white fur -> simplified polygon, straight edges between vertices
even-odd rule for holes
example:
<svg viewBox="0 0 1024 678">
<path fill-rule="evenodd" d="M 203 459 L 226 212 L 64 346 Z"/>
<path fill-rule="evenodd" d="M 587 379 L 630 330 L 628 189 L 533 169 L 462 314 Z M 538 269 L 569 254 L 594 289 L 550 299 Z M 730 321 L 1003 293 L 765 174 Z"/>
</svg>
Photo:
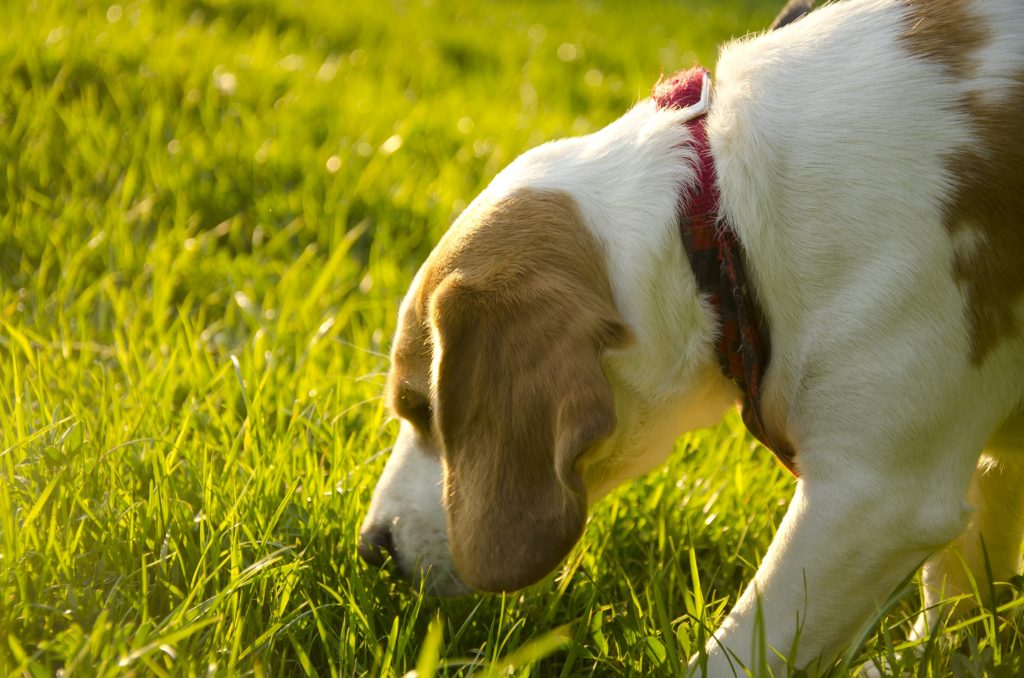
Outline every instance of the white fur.
<svg viewBox="0 0 1024 678">
<path fill-rule="evenodd" d="M 744 245 L 753 286 L 771 324 L 773 353 L 765 384 L 765 417 L 795 444 L 802 476 L 780 529 L 751 583 L 709 645 L 711 676 L 732 675 L 735 658 L 752 667 L 756 609 L 760 603 L 766 643 L 783 655 L 790 652 L 798 618 L 802 626 L 796 666 L 828 663 L 896 585 L 922 561 L 957 539 L 968 566 L 980 571 L 977 534 L 995 540 L 996 575 L 1007 577 L 1018 567 L 1024 518 L 1024 412 L 1024 341 L 1006 338 L 978 365 L 972 364 L 964 295 L 952 276 L 953 253 L 978 247 L 980 234 L 952 238 L 943 223 L 943 204 L 954 186 L 947 158 L 975 142 L 955 101 L 970 91 L 996 102 L 1009 74 L 1024 69 L 1024 17 L 1019 0 L 976 0 L 971 8 L 992 38 L 973 58 L 980 63 L 975 75 L 961 81 L 940 64 L 910 56 L 900 41 L 905 7 L 897 0 L 856 0 L 825 6 L 782 30 L 727 45 L 716 68 L 716 98 L 707 123 L 725 212 Z M 710 346 L 716 319 L 696 291 L 679 239 L 675 212 L 678 190 L 693 179 L 687 133 L 677 112 L 658 111 L 646 100 L 606 129 L 585 137 L 552 142 L 526 153 L 499 175 L 485 193 L 491 199 L 522 187 L 562 189 L 575 197 L 605 254 L 616 306 L 638 340 L 628 348 L 605 356 L 605 371 L 615 393 L 619 426 L 594 454 L 586 477 L 591 501 L 621 481 L 653 468 L 670 452 L 675 436 L 719 418 L 737 392 L 716 369 Z M 401 552 L 416 554 L 455 589 L 458 581 L 444 539 L 437 461 L 429 473 L 403 468 L 421 452 L 405 426 L 367 522 L 396 519 L 410 526 L 408 538 L 395 534 Z M 941 552 L 925 570 L 925 584 L 932 591 L 961 591 L 966 584 L 960 557 Z M 783 661 L 769 650 L 769 669 L 779 672 Z M 991 440 L 992 454 L 979 469 L 979 457 Z M 1005 504 L 1008 520 L 995 520 L 993 511 Z"/>
<path fill-rule="evenodd" d="M 398 564 L 402 573 L 418 586 L 423 577 L 427 593 L 445 595 L 460 595 L 470 592 L 459 580 L 451 560 L 447 536 L 447 529 L 442 504 L 442 467 L 437 456 L 428 453 L 429 443 L 408 422 L 402 422 L 399 435 L 376 489 L 362 531 L 374 529 L 381 523 L 386 524 L 396 544 L 400 544 L 403 553 L 417 554 L 411 559 L 399 559 Z"/>
</svg>

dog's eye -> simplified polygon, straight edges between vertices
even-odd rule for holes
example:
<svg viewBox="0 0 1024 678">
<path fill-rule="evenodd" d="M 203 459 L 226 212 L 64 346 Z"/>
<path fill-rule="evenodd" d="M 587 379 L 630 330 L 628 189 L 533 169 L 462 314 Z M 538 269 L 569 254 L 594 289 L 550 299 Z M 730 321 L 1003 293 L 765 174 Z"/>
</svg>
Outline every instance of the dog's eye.
<svg viewBox="0 0 1024 678">
<path fill-rule="evenodd" d="M 427 433 L 431 432 L 431 427 L 433 416 L 433 411 L 432 407 L 428 401 L 419 397 L 404 393 L 399 396 L 396 409 L 399 416 L 407 420 L 422 432 Z"/>
</svg>

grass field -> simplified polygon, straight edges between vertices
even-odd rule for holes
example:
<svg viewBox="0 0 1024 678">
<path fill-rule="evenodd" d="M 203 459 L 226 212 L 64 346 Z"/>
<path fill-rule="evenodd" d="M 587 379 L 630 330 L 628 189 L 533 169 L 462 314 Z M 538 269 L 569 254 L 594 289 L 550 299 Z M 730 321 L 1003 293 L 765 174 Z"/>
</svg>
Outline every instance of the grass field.
<svg viewBox="0 0 1024 678">
<path fill-rule="evenodd" d="M 39 2 L 0 4 L 0 280 L 0 670 L 4 675 L 225 674 L 401 675 L 418 666 L 420 675 L 671 675 L 701 643 L 701 621 L 714 626 L 757 567 L 794 484 L 733 417 L 723 426 L 682 439 L 670 465 L 601 502 L 579 546 L 555 575 L 519 595 L 436 601 L 357 561 L 357 528 L 396 429 L 380 400 L 397 303 L 422 258 L 459 211 L 501 166 L 538 141 L 598 129 L 644 95 L 661 72 L 713 61 L 717 43 L 767 25 L 781 1 L 549 2 L 170 0 Z M 1011 618 L 1024 596 L 945 631 L 918 662 L 896 654 L 921 603 L 911 580 L 835 673 L 879 655 L 925 676 L 1024 672 L 1024 633 Z"/>
</svg>

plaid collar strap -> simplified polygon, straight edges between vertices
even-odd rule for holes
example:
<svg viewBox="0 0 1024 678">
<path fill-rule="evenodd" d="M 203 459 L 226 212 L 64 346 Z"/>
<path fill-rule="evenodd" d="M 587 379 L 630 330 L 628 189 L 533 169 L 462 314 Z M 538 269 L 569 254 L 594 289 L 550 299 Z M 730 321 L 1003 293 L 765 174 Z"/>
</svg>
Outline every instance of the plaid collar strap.
<svg viewBox="0 0 1024 678">
<path fill-rule="evenodd" d="M 689 109 L 693 115 L 686 123 L 698 155 L 696 185 L 691 195 L 680 195 L 679 225 L 683 243 L 699 288 L 716 310 L 720 325 L 715 347 L 719 364 L 724 374 L 738 385 L 744 395 L 741 411 L 744 424 L 758 440 L 772 451 L 791 473 L 798 475 L 794 450 L 787 440 L 769 435 L 761 413 L 762 379 L 770 357 L 770 334 L 765 317 L 756 305 L 745 274 L 742 248 L 731 225 L 718 212 L 718 190 L 704 120 L 710 102 L 711 86 L 709 75 L 705 69 L 697 67 L 658 81 L 652 96 L 658 109 Z"/>
</svg>

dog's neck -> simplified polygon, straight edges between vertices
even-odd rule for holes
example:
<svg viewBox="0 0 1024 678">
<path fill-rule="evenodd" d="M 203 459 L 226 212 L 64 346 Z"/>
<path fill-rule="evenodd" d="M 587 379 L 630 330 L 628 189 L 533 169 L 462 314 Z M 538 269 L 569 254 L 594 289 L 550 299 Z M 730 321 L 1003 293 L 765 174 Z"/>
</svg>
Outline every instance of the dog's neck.
<svg viewBox="0 0 1024 678">
<path fill-rule="evenodd" d="M 629 349 L 608 354 L 606 361 L 634 391 L 654 400 L 669 400 L 717 366 L 712 344 L 717 325 L 713 309 L 701 299 L 691 275 L 680 274 L 689 268 L 679 238 L 677 223 L 677 195 L 696 182 L 694 149 L 688 141 L 683 116 L 677 111 L 657 110 L 652 100 L 645 100 L 610 125 L 592 134 L 548 143 L 523 154 L 496 178 L 486 192 L 499 195 L 523 187 L 564 191 L 575 199 L 604 252 L 616 307 L 633 332 L 635 341 Z"/>
</svg>

